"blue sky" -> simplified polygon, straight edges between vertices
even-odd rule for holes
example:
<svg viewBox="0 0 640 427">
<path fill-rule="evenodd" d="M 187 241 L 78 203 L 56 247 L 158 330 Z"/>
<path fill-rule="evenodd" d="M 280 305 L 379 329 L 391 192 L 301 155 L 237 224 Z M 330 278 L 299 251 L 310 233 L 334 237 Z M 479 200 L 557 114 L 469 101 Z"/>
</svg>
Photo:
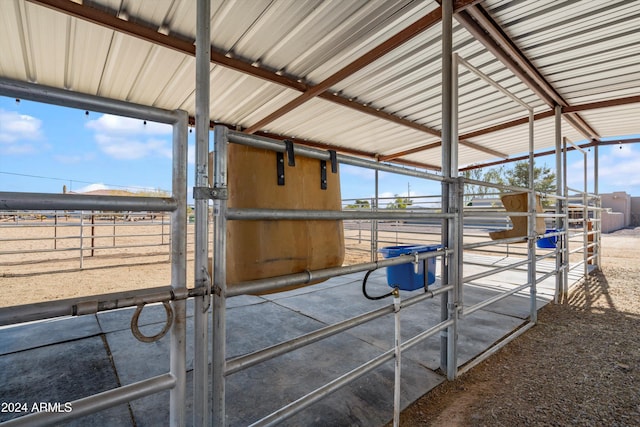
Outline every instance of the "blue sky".
<svg viewBox="0 0 640 427">
<path fill-rule="evenodd" d="M 64 184 L 71 191 L 83 191 L 102 188 L 126 189 L 136 191 L 157 189 L 171 190 L 171 126 L 102 114 L 41 104 L 23 100 L 18 103 L 13 99 L 0 96 L 0 191 L 41 192 L 60 193 Z M 600 148 L 600 192 L 625 191 L 634 196 L 640 196 L 640 144 L 621 145 Z M 440 194 L 440 185 L 433 182 L 380 172 L 380 197 L 390 197 L 396 194 L 406 196 L 408 190 L 411 196 Z M 343 165 L 341 169 L 342 197 L 346 199 L 372 197 L 374 193 L 374 171 Z M 582 156 L 572 152 L 568 161 L 569 186 L 576 188 L 583 188 Z M 194 132 L 189 137 L 189 187 L 193 187 Z M 589 191 L 593 191 L 593 150 L 589 155 Z M 553 169 L 556 165 L 552 157 L 537 160 Z"/>
</svg>

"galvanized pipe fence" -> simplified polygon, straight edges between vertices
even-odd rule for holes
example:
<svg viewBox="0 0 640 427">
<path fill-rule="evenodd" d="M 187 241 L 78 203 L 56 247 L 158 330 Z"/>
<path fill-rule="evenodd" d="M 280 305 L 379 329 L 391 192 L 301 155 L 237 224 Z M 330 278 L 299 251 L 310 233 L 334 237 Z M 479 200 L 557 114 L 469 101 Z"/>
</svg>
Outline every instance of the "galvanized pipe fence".
<svg viewBox="0 0 640 427">
<path fill-rule="evenodd" d="M 571 238 L 581 238 L 584 257 L 584 278 L 588 274 L 587 263 L 598 259 L 599 241 L 598 205 L 595 196 L 583 193 L 554 197 L 563 204 L 563 212 L 547 213 L 536 212 L 536 195 L 532 187 L 524 189 L 485 183 L 481 184 L 495 189 L 496 194 L 524 190 L 528 195 L 528 212 L 502 212 L 464 207 L 464 178 L 457 178 L 457 141 L 453 140 L 452 152 L 456 154 L 447 168 L 455 173 L 444 176 L 340 154 L 295 145 L 296 155 L 330 161 L 333 157 L 339 163 L 441 182 L 446 190 L 440 197 L 440 209 L 428 206 L 405 210 L 380 209 L 380 200 L 370 201 L 371 210 L 313 211 L 292 211 L 257 209 L 232 209 L 227 206 L 227 146 L 232 143 L 283 152 L 287 150 L 285 142 L 231 131 L 219 126 L 214 129 L 215 167 L 212 189 L 205 184 L 208 173 L 203 156 L 208 146 L 208 137 L 199 143 L 196 201 L 195 288 L 186 287 L 187 220 L 186 191 L 186 157 L 187 117 L 185 112 L 172 112 L 50 88 L 45 91 L 39 86 L 1 79 L 0 94 L 168 123 L 174 126 L 173 185 L 171 198 L 137 198 L 1 192 L 0 201 L 4 210 L 27 211 L 103 211 L 166 212 L 171 215 L 170 247 L 172 268 L 170 286 L 67 300 L 44 302 L 34 306 L 18 306 L 0 309 L 0 324 L 5 325 L 65 315 L 83 315 L 123 307 L 143 308 L 145 304 L 162 303 L 167 311 L 167 329 L 170 335 L 170 371 L 165 374 L 72 402 L 77 412 L 51 414 L 45 419 L 36 413 L 6 422 L 1 425 L 46 425 L 59 423 L 134 399 L 170 389 L 170 426 L 186 425 L 186 300 L 193 297 L 197 303 L 194 311 L 195 337 L 198 344 L 194 358 L 194 418 L 194 425 L 226 425 L 225 384 L 229 376 L 294 350 L 392 313 L 396 316 L 393 346 L 370 360 L 258 420 L 252 425 L 275 425 L 395 358 L 395 397 L 401 387 L 398 374 L 402 364 L 402 352 L 439 333 L 442 366 L 450 380 L 466 371 L 536 324 L 536 284 L 553 276 L 562 276 L 557 268 L 550 271 L 536 268 L 547 258 L 563 258 L 559 267 L 565 275 L 557 289 L 564 291 L 567 287 Z M 254 352 L 231 358 L 227 358 L 226 301 L 236 296 L 271 291 L 344 275 L 436 258 L 441 260 L 441 283 L 422 294 L 402 299 L 396 295 L 392 304 Z M 328 220 L 339 219 L 352 224 L 369 223 L 371 260 L 367 262 L 240 283 L 228 283 L 226 275 L 227 222 L 242 220 Z M 526 291 L 531 307 L 529 318 L 522 327 L 462 366 L 458 362 L 458 321 L 496 302 Z M 400 339 L 397 323 L 405 308 L 428 300 L 439 296 L 444 303 L 440 323 L 424 326 L 421 332 L 404 341 Z M 525 271 L 526 279 L 512 288 L 469 306 L 464 305 L 465 287 L 504 271 Z M 515 216 L 527 216 L 528 233 L 521 237 L 489 241 L 485 230 L 470 226 L 477 218 L 494 223 Z M 379 260 L 373 249 L 381 244 L 435 242 L 443 244 L 438 251 Z M 505 265 L 496 266 L 494 260 L 475 256 L 478 250 L 509 245 Z M 565 223 L 567 227 L 538 236 L 534 229 L 537 217 Z M 399 227 L 432 227 L 439 222 L 440 228 L 425 229 L 406 240 L 399 230 L 385 231 L 384 220 Z M 209 221 L 208 210 L 211 202 L 213 206 L 213 277 L 208 272 Z M 536 254 L 536 240 L 558 236 L 560 243 L 549 253 Z M 488 80 L 472 66 L 454 55 L 454 78 L 459 64 Z M 484 271 L 464 275 L 465 265 L 485 267 Z M 211 346 L 207 326 L 208 311 L 213 313 Z M 397 424 L 399 401 L 394 397 L 394 420 Z M 582 232 L 571 232 L 571 224 L 582 224 Z M 85 215 L 80 215 L 82 230 L 79 236 L 84 239 Z M 526 251 L 514 251 L 511 246 L 526 244 Z M 213 353 L 210 373 L 207 361 L 209 347 Z M 570 212 L 582 210 L 582 218 L 571 218 Z M 595 220 L 593 230 L 588 229 L 590 215 Z M 532 117 L 530 113 L 530 137 L 532 145 Z M 530 176 L 534 164 L 530 151 Z M 473 229 L 473 235 L 466 234 L 465 229 Z M 397 233 L 395 239 L 385 233 Z"/>
<path fill-rule="evenodd" d="M 250 354 L 230 359 L 225 358 L 226 336 L 224 310 L 213 310 L 213 364 L 212 368 L 213 400 L 213 425 L 221 425 L 226 416 L 222 403 L 225 399 L 225 378 L 247 368 L 364 323 L 369 322 L 396 311 L 393 304 L 384 308 L 345 320 L 305 335 Z M 385 210 L 351 211 L 347 210 L 337 211 L 238 209 L 227 208 L 225 197 L 214 198 L 215 225 L 215 236 L 225 236 L 227 221 L 246 220 L 320 220 L 367 221 L 372 224 L 381 221 L 424 221 L 454 218 L 453 214 L 446 213 Z M 338 267 L 240 283 L 227 283 L 225 278 L 226 252 L 216 237 L 214 252 L 213 307 L 225 307 L 227 298 L 241 295 L 276 291 L 288 286 L 297 285 L 357 272 L 363 272 L 414 261 L 414 257 L 401 257 Z M 392 359 L 401 351 L 400 346 L 408 347 L 451 327 L 454 321 L 447 319 L 414 339 L 397 346 L 323 386 L 296 400 L 285 407 L 256 421 L 253 425 L 273 425 L 291 416 Z M 226 183 L 226 146 L 232 143 L 284 152 L 286 147 L 284 142 L 229 131 L 223 127 L 216 127 L 214 131 L 215 149 L 215 171 L 214 190 L 225 195 Z M 337 162 L 404 174 L 442 181 L 442 177 L 417 171 L 341 155 L 337 155 Z M 417 297 L 403 301 L 396 310 L 454 290 L 454 284 L 444 284 L 441 288 Z M 296 155 L 325 160 L 330 160 L 330 153 L 301 146 L 295 146 Z M 451 248 L 417 255 L 417 260 L 439 257 L 448 257 L 456 253 Z M 194 367 L 194 375 L 207 374 L 196 372 Z M 195 312 L 195 316 L 205 315 Z"/>
<path fill-rule="evenodd" d="M 164 212 L 109 212 L 87 211 L 46 211 L 42 210 L 14 211 L 0 211 L 0 266 L 16 265 L 22 262 L 48 264 L 51 271 L 56 271 L 55 262 L 76 260 L 80 269 L 86 268 L 85 259 L 113 258 L 111 265 L 118 266 L 122 255 L 142 260 L 146 257 L 166 255 L 164 260 L 151 262 L 171 262 L 171 216 Z M 188 223 L 186 228 L 187 246 L 187 253 L 192 255 L 194 251 L 195 230 L 192 223 Z M 213 236 L 210 232 L 208 241 L 212 242 Z"/>
<path fill-rule="evenodd" d="M 185 426 L 186 376 L 186 297 L 200 290 L 188 290 L 186 286 L 186 256 L 187 194 L 186 190 L 188 114 L 183 111 L 171 111 L 69 91 L 1 78 L 0 83 L 0 95 L 40 102 L 169 124 L 173 126 L 172 187 L 170 197 L 139 197 L 9 192 L 0 192 L 0 205 L 3 211 L 21 212 L 62 211 L 158 212 L 171 216 L 170 248 L 171 266 L 170 286 L 162 292 L 157 288 L 141 290 L 137 292 L 67 301 L 50 301 L 35 305 L 21 305 L 0 309 L 0 322 L 4 325 L 64 315 L 82 315 L 119 307 L 135 305 L 137 314 L 147 303 L 162 302 L 168 315 L 164 331 L 170 335 L 170 370 L 165 374 L 70 402 L 74 410 L 69 412 L 45 413 L 33 413 L 4 422 L 3 426 L 34 426 L 58 424 L 138 398 L 169 390 L 170 426 Z M 81 214 L 79 218 L 81 225 L 79 250 L 84 251 L 85 215 Z M 57 245 L 55 235 L 52 242 Z"/>
</svg>

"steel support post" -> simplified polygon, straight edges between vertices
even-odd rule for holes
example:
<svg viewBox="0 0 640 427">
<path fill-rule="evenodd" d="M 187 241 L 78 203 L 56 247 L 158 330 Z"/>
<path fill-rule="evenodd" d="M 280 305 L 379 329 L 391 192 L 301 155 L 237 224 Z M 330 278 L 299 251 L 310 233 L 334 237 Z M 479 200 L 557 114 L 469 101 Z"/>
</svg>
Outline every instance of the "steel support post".
<svg viewBox="0 0 640 427">
<path fill-rule="evenodd" d="M 198 0 L 196 14 L 196 90 L 195 131 L 196 135 L 195 182 L 196 187 L 209 187 L 208 161 L 210 118 L 209 108 L 210 102 L 210 51 L 211 47 L 210 26 L 210 0 Z M 210 292 L 206 292 L 203 296 L 194 298 L 194 339 L 193 382 L 193 425 L 199 427 L 209 425 L 211 417 L 211 409 L 209 405 L 209 387 L 208 352 L 209 348 L 208 313 L 211 299 Z M 195 206 L 194 270 L 195 287 L 211 287 L 208 258 L 209 200 L 204 198 L 194 199 Z"/>
<path fill-rule="evenodd" d="M 442 212 L 450 212 L 451 191 L 455 191 L 449 181 L 452 176 L 452 148 L 453 144 L 452 129 L 452 93 L 453 89 L 452 72 L 452 46 L 453 0 L 444 0 L 441 5 L 442 9 L 442 136 L 442 174 L 445 179 L 442 185 Z M 441 331 L 441 348 L 440 367 L 443 372 L 447 372 L 448 377 L 452 380 L 451 371 L 455 374 L 456 366 L 449 367 L 449 358 L 448 354 L 450 349 L 449 342 L 454 343 L 453 328 L 449 327 L 446 331 Z M 449 304 L 454 302 L 452 291 L 441 296 L 441 321 L 446 321 L 450 319 Z M 450 230 L 454 225 L 452 220 L 448 219 L 443 222 L 441 238 L 443 247 L 450 248 L 453 243 L 450 239 Z M 451 269 L 454 268 L 450 257 L 444 256 L 441 278 L 444 285 L 451 284 Z"/>
<path fill-rule="evenodd" d="M 566 265 L 563 271 L 563 289 L 562 293 L 565 300 L 568 298 L 569 282 L 569 269 L 570 265 L 569 254 L 569 230 L 570 226 L 569 217 L 569 199 L 568 201 L 569 191 L 567 181 L 567 145 L 566 138 L 563 138 L 562 146 L 563 156 L 563 165 L 562 169 L 563 177 L 562 181 L 563 185 L 563 194 L 565 203 L 564 208 L 565 217 L 567 221 L 566 224 L 566 231 L 563 248 L 563 258 L 566 263 Z"/>
<path fill-rule="evenodd" d="M 534 165 L 534 114 L 532 109 L 529 109 L 529 166 L 528 170 L 529 182 L 529 196 L 528 200 L 529 206 L 528 236 L 529 234 L 528 245 L 529 266 L 528 277 L 530 285 L 530 318 L 532 323 L 537 323 L 537 302 L 536 304 L 537 292 L 536 261 L 536 222 L 537 208 L 535 188 Z"/>
<path fill-rule="evenodd" d="M 558 215 L 563 214 L 563 200 L 561 199 L 563 186 L 562 157 L 562 132 L 561 123 L 562 117 L 561 106 L 557 105 L 555 107 L 555 152 L 556 174 L 556 197 L 555 210 Z M 563 289 L 563 280 L 564 276 L 561 272 L 564 265 L 564 254 L 562 250 L 563 242 L 567 235 L 557 237 L 558 243 L 555 250 L 556 254 L 555 261 L 556 275 L 555 304 L 564 300 Z M 563 230 L 566 226 L 562 216 L 556 217 L 556 230 Z"/>
<path fill-rule="evenodd" d="M 225 426 L 225 390 L 226 350 L 226 294 L 227 290 L 226 275 L 227 199 L 221 198 L 214 200 L 214 263 L 213 295 L 212 372 L 212 401 L 213 413 L 212 426 Z M 227 128 L 223 126 L 216 126 L 214 130 L 214 147 L 215 153 L 214 188 L 223 192 L 227 191 L 228 141 Z"/>
<path fill-rule="evenodd" d="M 593 148 L 593 192 L 598 198 L 597 205 L 598 209 L 594 215 L 596 219 L 594 228 L 596 232 L 593 241 L 595 242 L 594 253 L 596 255 L 594 262 L 599 269 L 600 267 L 600 238 L 602 235 L 602 210 L 599 209 L 602 207 L 600 196 L 600 191 L 598 183 L 599 167 L 599 160 L 598 143 Z"/>
<path fill-rule="evenodd" d="M 587 181 L 588 177 L 588 164 L 587 153 L 583 151 L 583 178 L 584 182 L 583 187 L 583 228 L 584 226 L 583 235 L 583 240 L 584 278 L 585 282 L 587 280 L 589 272 L 588 270 L 589 244 L 589 211 L 588 206 L 589 202 L 588 191 L 588 185 Z"/>
<path fill-rule="evenodd" d="M 458 164 L 458 60 L 457 54 L 452 54 L 451 67 L 451 93 L 450 146 L 450 168 L 449 177 L 456 180 L 450 182 L 448 194 L 449 200 L 449 212 L 455 216 L 449 220 L 447 235 L 448 246 L 454 250 L 448 262 L 448 275 L 449 283 L 453 285 L 453 289 L 449 294 L 448 309 L 448 319 L 453 322 L 447 331 L 447 376 L 450 381 L 457 377 L 457 326 L 462 290 L 462 253 L 463 249 L 462 238 L 462 231 L 463 215 L 461 199 L 463 191 L 463 180 L 459 177 Z"/>
<path fill-rule="evenodd" d="M 184 111 L 181 119 L 173 125 L 173 153 L 172 194 L 177 203 L 177 209 L 171 213 L 171 284 L 172 290 L 186 290 L 187 218 L 186 204 L 187 200 L 187 150 L 188 116 Z M 181 299 L 171 303 L 174 314 L 174 321 L 171 327 L 170 344 L 170 371 L 176 382 L 170 393 L 170 426 L 186 426 L 186 299 Z"/>
</svg>

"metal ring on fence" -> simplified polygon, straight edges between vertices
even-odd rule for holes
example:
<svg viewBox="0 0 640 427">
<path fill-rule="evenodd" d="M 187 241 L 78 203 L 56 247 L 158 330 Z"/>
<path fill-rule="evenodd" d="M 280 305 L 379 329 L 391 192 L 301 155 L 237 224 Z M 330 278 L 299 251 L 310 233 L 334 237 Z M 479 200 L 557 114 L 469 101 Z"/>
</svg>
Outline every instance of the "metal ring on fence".
<svg viewBox="0 0 640 427">
<path fill-rule="evenodd" d="M 165 301 L 162 303 L 164 307 L 166 314 L 166 321 L 165 325 L 161 331 L 157 334 L 152 336 L 146 336 L 142 334 L 140 330 L 138 325 L 139 317 L 146 303 L 143 303 L 137 306 L 133 316 L 131 320 L 131 331 L 135 338 L 142 342 L 149 343 L 154 342 L 162 338 L 169 330 L 173 322 L 174 313 L 171 306 L 169 302 Z"/>
</svg>

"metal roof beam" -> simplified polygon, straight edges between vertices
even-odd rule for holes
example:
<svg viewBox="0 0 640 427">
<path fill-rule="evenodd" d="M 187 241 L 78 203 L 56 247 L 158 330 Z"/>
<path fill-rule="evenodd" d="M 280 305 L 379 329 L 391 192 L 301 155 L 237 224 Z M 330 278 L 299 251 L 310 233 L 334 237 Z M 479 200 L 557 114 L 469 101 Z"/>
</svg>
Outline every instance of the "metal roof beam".
<svg viewBox="0 0 640 427">
<path fill-rule="evenodd" d="M 459 136 L 461 144 L 469 146 L 474 145 L 472 148 L 481 149 L 489 154 L 493 154 L 497 157 L 508 158 L 508 155 L 497 152 L 490 153 L 491 150 L 466 140 L 476 137 L 522 125 L 528 123 L 529 119 L 527 116 L 517 119 L 463 134 Z M 640 96 L 632 96 L 628 97 L 594 102 L 571 106 L 563 107 L 561 112 L 567 117 L 570 113 L 620 106 L 635 103 L 640 103 Z M 411 149 L 391 154 L 380 156 L 380 160 L 386 161 L 391 160 L 419 152 L 440 147 L 442 141 L 438 141 Z M 534 114 L 534 121 L 555 116 L 554 110 L 547 111 Z"/>
<path fill-rule="evenodd" d="M 635 103 L 640 103 L 640 96 L 633 96 L 629 97 L 615 99 L 600 101 L 571 106 L 563 107 L 562 110 L 563 113 L 571 113 L 576 112 L 596 109 L 613 107 L 625 105 Z"/>
<path fill-rule="evenodd" d="M 557 105 L 568 107 L 568 103 L 544 77 L 540 72 L 504 32 L 500 27 L 480 5 L 475 5 L 458 14 L 456 18 L 465 28 L 519 78 L 550 107 Z M 575 114 L 566 120 L 588 139 L 599 139 L 600 135 L 579 115 Z"/>
<path fill-rule="evenodd" d="M 441 147 L 443 141 L 439 141 L 400 152 L 391 154 L 378 156 L 380 161 L 387 161 L 394 160 L 404 156 L 432 149 Z M 485 147 L 467 140 L 462 139 L 459 140 L 459 144 L 475 150 L 479 151 L 504 159 L 508 158 L 508 154 Z"/>
<path fill-rule="evenodd" d="M 310 87 L 301 95 L 278 109 L 251 126 L 245 131 L 248 133 L 253 133 L 286 114 L 303 104 L 329 89 L 330 87 L 352 75 L 356 72 L 400 46 L 442 20 L 442 8 L 438 7 L 406 28 L 336 72 L 318 84 Z M 456 0 L 454 6 L 454 13 L 458 12 L 477 3 L 480 0 Z"/>
</svg>

